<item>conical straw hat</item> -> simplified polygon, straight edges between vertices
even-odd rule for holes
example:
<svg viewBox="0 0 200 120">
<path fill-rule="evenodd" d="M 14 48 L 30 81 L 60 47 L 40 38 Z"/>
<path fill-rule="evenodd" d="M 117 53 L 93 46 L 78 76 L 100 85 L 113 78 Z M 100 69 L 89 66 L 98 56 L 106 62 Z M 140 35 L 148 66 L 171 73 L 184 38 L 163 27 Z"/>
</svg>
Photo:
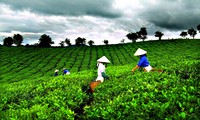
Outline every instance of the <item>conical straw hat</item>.
<svg viewBox="0 0 200 120">
<path fill-rule="evenodd" d="M 104 56 L 101 57 L 101 58 L 97 60 L 97 62 L 110 63 L 110 61 Z"/>
<path fill-rule="evenodd" d="M 55 70 L 55 72 L 58 72 L 60 70 Z"/>
<path fill-rule="evenodd" d="M 146 51 L 140 48 L 138 48 L 136 52 L 135 51 L 134 56 L 136 56 L 143 55 L 147 53 Z"/>
</svg>

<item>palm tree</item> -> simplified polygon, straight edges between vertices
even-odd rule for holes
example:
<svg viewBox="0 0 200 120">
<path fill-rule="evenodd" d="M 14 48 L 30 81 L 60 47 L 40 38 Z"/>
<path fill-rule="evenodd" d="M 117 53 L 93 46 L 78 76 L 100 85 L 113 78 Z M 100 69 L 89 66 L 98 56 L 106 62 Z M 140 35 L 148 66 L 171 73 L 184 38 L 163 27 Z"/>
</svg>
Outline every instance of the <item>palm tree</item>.
<svg viewBox="0 0 200 120">
<path fill-rule="evenodd" d="M 158 37 L 159 39 L 160 41 L 161 39 L 164 34 L 162 32 L 158 31 L 155 32 L 155 37 Z"/>
</svg>

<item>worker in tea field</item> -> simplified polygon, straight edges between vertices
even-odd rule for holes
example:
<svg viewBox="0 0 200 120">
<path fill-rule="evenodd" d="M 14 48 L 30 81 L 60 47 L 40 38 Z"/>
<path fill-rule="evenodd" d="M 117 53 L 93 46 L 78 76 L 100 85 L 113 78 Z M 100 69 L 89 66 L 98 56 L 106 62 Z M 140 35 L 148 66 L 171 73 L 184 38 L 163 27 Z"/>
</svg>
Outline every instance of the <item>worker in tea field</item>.
<svg viewBox="0 0 200 120">
<path fill-rule="evenodd" d="M 151 67 L 146 55 L 147 52 L 144 50 L 140 48 L 138 48 L 136 52 L 135 51 L 134 56 L 138 56 L 140 59 L 138 63 L 132 70 L 133 73 L 136 69 L 142 68 L 141 67 L 145 70 L 143 71 L 149 72 L 154 68 Z"/>
<path fill-rule="evenodd" d="M 70 74 L 69 70 L 68 70 L 65 68 L 63 68 L 63 75 L 69 75 Z"/>
<path fill-rule="evenodd" d="M 160 72 L 164 72 L 164 70 L 159 70 L 151 67 L 149 62 L 147 58 L 147 57 L 146 53 L 148 52 L 140 48 L 138 48 L 136 52 L 135 51 L 134 56 L 138 56 L 140 59 L 138 63 L 132 70 L 133 73 L 136 69 L 143 68 L 144 71 L 146 72 L 155 71 Z"/>
<path fill-rule="evenodd" d="M 58 71 L 60 71 L 56 69 L 54 75 L 54 76 L 58 76 Z"/>
<path fill-rule="evenodd" d="M 94 92 L 94 88 L 99 84 L 105 80 L 103 79 L 109 79 L 109 78 L 106 74 L 105 70 L 106 68 L 106 64 L 111 62 L 104 56 L 102 57 L 101 58 L 97 60 L 97 62 L 98 72 L 97 70 L 98 75 L 95 81 L 91 82 L 90 83 L 90 92 L 93 93 Z"/>
<path fill-rule="evenodd" d="M 104 56 L 102 57 L 101 58 L 97 60 L 98 74 L 98 76 L 96 80 L 96 81 L 100 81 L 103 82 L 105 78 L 106 79 L 110 79 L 109 78 L 106 74 L 105 70 L 106 68 L 106 64 L 111 62 Z"/>
</svg>

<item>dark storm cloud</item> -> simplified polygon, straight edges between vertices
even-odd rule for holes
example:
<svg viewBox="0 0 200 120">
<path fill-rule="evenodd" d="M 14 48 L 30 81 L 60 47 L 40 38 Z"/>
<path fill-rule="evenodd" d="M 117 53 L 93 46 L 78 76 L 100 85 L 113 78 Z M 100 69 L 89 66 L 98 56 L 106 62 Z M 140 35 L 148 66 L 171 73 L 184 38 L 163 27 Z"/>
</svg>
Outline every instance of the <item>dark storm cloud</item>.
<svg viewBox="0 0 200 120">
<path fill-rule="evenodd" d="M 160 31 L 164 33 L 167 38 L 171 36 L 180 36 L 180 32 L 188 29 L 192 27 L 195 28 L 200 22 L 200 0 L 0 0 L 0 45 L 4 37 L 13 36 L 13 34 L 19 33 L 24 36 L 24 41 L 29 41 L 23 43 L 36 43 L 41 35 L 44 34 L 51 36 L 56 45 L 59 45 L 59 42 L 65 39 L 66 37 L 71 39 L 72 43 L 77 37 L 83 37 L 89 40 L 96 40 L 94 44 L 102 44 L 102 39 L 112 39 L 108 42 L 113 44 L 116 40 L 127 39 L 126 36 L 129 32 L 134 32 L 139 31 L 141 27 L 146 27 L 148 34 L 148 38 L 154 36 L 155 31 Z"/>
<path fill-rule="evenodd" d="M 185 0 L 171 0 L 167 1 L 155 1 L 158 3 L 150 6 L 146 5 L 146 9 L 141 12 L 140 16 L 141 16 L 148 21 L 158 27 L 170 30 L 182 30 L 192 28 L 190 27 L 196 28 L 197 25 L 200 24 L 200 9 L 199 4 L 200 6 L 200 0 L 191 0 L 193 1 Z"/>
<path fill-rule="evenodd" d="M 121 16 L 121 12 L 112 6 L 113 0 L 22 0 L 1 0 L 0 3 L 6 4 L 11 6 L 13 9 L 17 10 L 21 10 L 28 9 L 31 11 L 42 14 L 56 15 L 77 16 L 85 15 L 98 16 L 109 18 L 114 18 L 119 17 Z"/>
</svg>

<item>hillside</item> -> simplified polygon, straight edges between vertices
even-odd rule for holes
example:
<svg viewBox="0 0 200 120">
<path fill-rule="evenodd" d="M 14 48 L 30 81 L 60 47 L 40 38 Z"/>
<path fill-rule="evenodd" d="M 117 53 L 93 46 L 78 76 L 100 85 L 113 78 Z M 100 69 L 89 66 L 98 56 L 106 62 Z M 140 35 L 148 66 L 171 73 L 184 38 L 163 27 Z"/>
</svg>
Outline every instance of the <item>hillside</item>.
<svg viewBox="0 0 200 120">
<path fill-rule="evenodd" d="M 96 119 L 162 119 L 166 118 L 171 119 L 199 119 L 200 114 L 200 85 L 199 81 L 200 57 L 200 40 L 175 40 L 173 41 L 152 41 L 136 43 L 102 46 L 91 46 L 56 48 L 43 48 L 9 47 L 0 46 L 1 53 L 0 74 L 0 99 L 0 118 L 9 119 Z M 106 71 L 110 78 L 109 80 L 104 82 L 97 87 L 93 95 L 89 95 L 84 92 L 82 88 L 95 78 L 97 74 L 96 60 L 104 55 L 112 62 L 107 67 Z M 166 71 L 161 73 L 154 72 L 148 73 L 137 71 L 133 74 L 129 71 L 138 63 L 138 58 L 133 56 L 138 47 L 145 49 L 148 53 L 148 58 L 152 66 Z M 64 67 L 70 70 L 71 74 L 68 76 L 62 76 L 61 72 Z M 55 68 L 60 70 L 58 77 L 53 77 Z"/>
</svg>

